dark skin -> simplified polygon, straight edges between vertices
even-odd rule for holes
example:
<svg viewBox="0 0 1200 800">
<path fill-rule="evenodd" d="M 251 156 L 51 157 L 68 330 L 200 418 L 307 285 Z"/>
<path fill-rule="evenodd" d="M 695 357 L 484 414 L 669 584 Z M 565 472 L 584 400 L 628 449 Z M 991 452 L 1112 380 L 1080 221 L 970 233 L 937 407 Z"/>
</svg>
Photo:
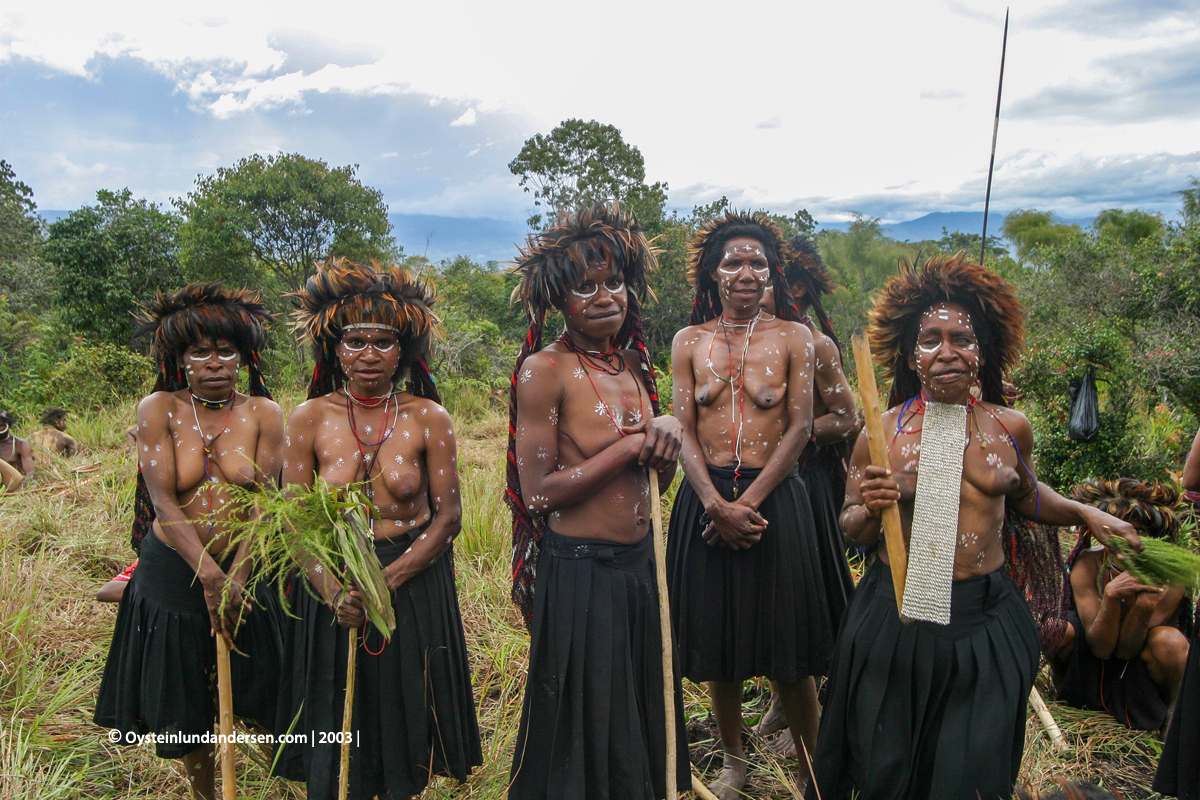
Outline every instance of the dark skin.
<svg viewBox="0 0 1200 800">
<path fill-rule="evenodd" d="M 50 419 L 49 426 L 35 433 L 30 439 L 31 443 L 43 448 L 48 451 L 57 453 L 60 457 L 67 458 L 73 457 L 78 451 L 78 445 L 75 439 L 66 433 L 66 415 L 60 415 Z"/>
<path fill-rule="evenodd" d="M 516 448 L 523 498 L 532 514 L 549 514 L 549 526 L 561 535 L 603 539 L 623 544 L 639 543 L 647 533 L 651 517 L 647 468 L 658 470 L 660 487 L 665 490 L 673 478 L 682 440 L 680 422 L 671 416 L 653 417 L 649 397 L 640 377 L 641 366 L 634 350 L 619 352 L 627 367 L 617 376 L 590 367 L 564 344 L 556 342 L 527 358 L 517 382 L 518 402 Z M 569 290 L 560 306 L 570 340 L 581 350 L 604 353 L 625 321 L 629 290 L 616 264 L 589 263 L 582 284 Z"/>
<path fill-rule="evenodd" d="M 26 478 L 32 477 L 34 470 L 34 461 L 29 441 L 16 436 L 11 430 L 8 424 L 0 422 L 0 459 L 17 469 Z"/>
<path fill-rule="evenodd" d="M 282 437 L 282 417 L 278 405 L 269 399 L 235 393 L 241 357 L 231 341 L 203 337 L 180 354 L 190 387 L 197 397 L 212 401 L 234 398 L 220 409 L 208 409 L 199 403 L 194 404 L 188 390 L 155 393 L 142 400 L 137 409 L 137 455 L 156 513 L 152 534 L 176 550 L 196 574 L 203 588 L 213 632 L 230 643 L 242 615 L 250 610 L 242 589 L 251 566 L 240 548 L 227 575 L 218 563 L 229 544 L 223 520 L 231 514 L 226 508 L 230 498 L 226 485 L 235 484 L 251 489 L 277 477 Z M 214 798 L 214 749 L 209 743 L 182 758 L 194 798 Z M 206 479 L 203 448 L 206 440 L 213 448 Z"/>
<path fill-rule="evenodd" d="M 1188 638 L 1171 623 L 1178 611 L 1184 595 L 1178 588 L 1149 586 L 1123 570 L 1105 584 L 1103 592 L 1099 590 L 1099 573 L 1104 567 L 1103 549 L 1097 548 L 1080 554 L 1071 570 L 1070 579 L 1075 604 L 1085 631 L 1088 647 L 1097 658 L 1104 660 L 1114 657 L 1126 660 L 1139 657 L 1147 664 L 1148 671 L 1164 702 L 1169 706 L 1173 704 L 1186 663 L 1189 647 Z M 1068 625 L 1067 636 L 1055 659 L 1059 670 L 1064 668 L 1075 646 L 1077 633 L 1073 625 Z"/>
<path fill-rule="evenodd" d="M 1036 479 L 1032 458 L 1033 436 L 1028 420 L 1020 412 L 980 401 L 969 415 L 969 440 L 964 459 L 954 572 L 955 581 L 990 573 L 1004 566 L 1000 527 L 1007 507 L 1027 518 L 1055 526 L 1079 525 L 1088 527 L 1102 542 L 1118 535 L 1128 540 L 1136 552 L 1143 548 L 1132 525 L 1092 507 L 1064 498 Z M 880 513 L 887 506 L 899 504 L 906 543 L 910 534 L 919 456 L 921 416 L 906 413 L 900 423 L 902 431 L 896 434 L 901 405 L 883 414 L 883 424 L 892 468 L 871 466 L 866 434 L 859 436 L 851 461 L 841 522 L 846 538 L 858 546 L 876 543 L 881 532 Z M 933 402 L 967 404 L 984 357 L 972 321 L 964 308 L 950 303 L 934 305 L 922 318 L 915 348 L 909 356 L 909 365 L 917 372 L 926 396 Z M 890 563 L 885 547 L 878 552 L 883 563 Z M 1028 469 L 1021 465 L 1010 432 Z"/>
<path fill-rule="evenodd" d="M 672 350 L 675 410 L 683 425 L 682 468 L 714 523 L 701 534 L 708 545 L 747 550 L 769 534 L 767 520 L 758 513 L 758 507 L 792 469 L 810 437 L 813 421 L 814 346 L 812 334 L 806 326 L 764 315 L 755 322 L 751 346 L 745 348 L 743 389 L 735 399 L 730 377 L 737 381 L 750 320 L 758 317 L 763 293 L 770 274 L 762 242 L 741 236 L 728 241 L 715 273 L 727 326 L 718 327 L 719 319 L 682 329 L 675 337 Z M 721 777 L 708 788 L 723 800 L 738 798 L 746 779 L 746 763 L 741 741 L 741 684 L 737 682 L 711 682 L 709 686 L 726 756 Z M 819 711 L 812 677 L 794 683 L 778 682 L 784 714 L 793 730 L 800 730 L 810 753 L 815 745 Z M 714 488 L 706 465 L 735 465 L 736 423 L 740 423 L 742 465 L 763 469 L 751 485 L 733 501 L 726 501 Z M 807 781 L 807 766 L 801 765 L 801 781 Z"/>
<path fill-rule="evenodd" d="M 356 428 L 369 464 L 373 501 L 381 515 L 372 521 L 375 539 L 389 539 L 428 525 L 404 554 L 383 570 L 389 589 L 393 591 L 427 568 L 446 551 L 461 528 L 461 503 L 455 439 L 450 415 L 438 404 L 405 391 L 394 394 L 388 407 L 353 407 Z M 362 398 L 383 397 L 395 391 L 394 382 L 402 355 L 396 332 L 381 327 L 347 330 L 336 350 L 346 381 L 346 388 L 298 405 L 289 418 L 283 468 L 284 484 L 310 487 L 318 474 L 338 487 L 358 482 L 365 478 L 364 459 L 350 423 L 346 390 Z M 309 577 L 328 606 L 335 611 L 341 627 L 360 628 L 366 620 L 362 593 L 352 584 L 344 584 L 336 577 L 309 567 Z M 392 434 L 375 450 L 382 430 Z"/>
<path fill-rule="evenodd" d="M 1186 460 L 1182 475 L 1182 486 L 1185 491 L 1200 491 L 1200 431 L 1198 431 Z"/>
</svg>

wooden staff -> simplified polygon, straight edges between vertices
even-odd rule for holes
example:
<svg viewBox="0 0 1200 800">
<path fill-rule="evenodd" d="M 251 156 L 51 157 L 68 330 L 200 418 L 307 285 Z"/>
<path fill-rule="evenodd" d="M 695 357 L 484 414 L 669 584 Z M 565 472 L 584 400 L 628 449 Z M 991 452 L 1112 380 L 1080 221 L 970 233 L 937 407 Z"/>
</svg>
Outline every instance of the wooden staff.
<svg viewBox="0 0 1200 800">
<path fill-rule="evenodd" d="M 1031 690 L 1029 700 L 1048 734 L 1054 748 L 1058 752 L 1062 752 L 1068 749 L 1061 730 L 1051 714 L 1048 707 L 1035 685 Z"/>
<path fill-rule="evenodd" d="M 691 775 L 691 780 L 692 788 L 696 795 L 704 800 L 719 800 L 695 775 Z"/>
<path fill-rule="evenodd" d="M 347 800 L 348 787 L 351 734 L 351 729 L 356 671 L 356 655 L 358 643 L 357 628 L 350 628 L 348 637 L 349 643 L 345 697 L 343 714 L 338 797 L 342 800 Z"/>
<path fill-rule="evenodd" d="M 223 741 L 221 745 L 222 759 L 222 800 L 236 800 L 236 786 L 233 735 L 233 707 L 231 681 L 230 654 L 229 646 L 223 634 L 218 632 L 216 637 L 217 641 L 217 663 L 219 702 L 219 729 Z"/>
<path fill-rule="evenodd" d="M 872 465 L 889 469 L 889 462 L 874 372 L 874 363 L 865 332 L 861 327 L 855 330 L 852 336 L 852 345 L 855 358 L 860 396 Z M 898 612 L 902 609 L 907 567 L 907 553 L 904 541 L 902 523 L 898 506 L 893 504 L 882 509 L 881 518 L 889 560 Z"/>
<path fill-rule="evenodd" d="M 660 627 L 662 646 L 662 666 L 667 769 L 666 782 L 668 800 L 675 800 L 678 796 L 676 769 L 678 755 L 677 750 L 673 664 L 673 645 L 666 571 L 666 554 L 662 520 L 658 471 L 650 467 L 649 472 L 652 525 L 656 558 L 656 576 L 659 599 Z"/>
</svg>

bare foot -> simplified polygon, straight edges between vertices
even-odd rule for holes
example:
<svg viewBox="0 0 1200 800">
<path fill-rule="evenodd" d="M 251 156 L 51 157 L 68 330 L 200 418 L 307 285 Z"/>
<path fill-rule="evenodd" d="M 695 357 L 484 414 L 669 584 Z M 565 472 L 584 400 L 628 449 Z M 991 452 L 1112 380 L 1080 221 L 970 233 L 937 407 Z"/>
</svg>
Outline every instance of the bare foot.
<svg viewBox="0 0 1200 800">
<path fill-rule="evenodd" d="M 758 724 L 752 728 L 752 732 L 758 736 L 764 738 L 783 729 L 787 728 L 787 722 L 784 716 L 778 694 L 772 692 L 772 701 L 767 711 L 762 717 Z"/>
<path fill-rule="evenodd" d="M 747 772 L 747 765 L 745 760 L 727 755 L 719 778 L 707 787 L 719 800 L 740 800 L 745 796 L 742 792 L 746 782 Z"/>
<path fill-rule="evenodd" d="M 768 748 L 775 754 L 781 757 L 788 758 L 798 758 L 798 752 L 791 731 L 786 728 L 782 733 L 768 743 Z"/>
</svg>

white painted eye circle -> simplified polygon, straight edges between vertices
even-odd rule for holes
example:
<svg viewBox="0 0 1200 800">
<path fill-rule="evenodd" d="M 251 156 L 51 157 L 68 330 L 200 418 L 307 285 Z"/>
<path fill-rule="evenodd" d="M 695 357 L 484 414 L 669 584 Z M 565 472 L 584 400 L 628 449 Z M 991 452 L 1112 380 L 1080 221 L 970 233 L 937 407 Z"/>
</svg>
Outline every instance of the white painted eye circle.
<svg viewBox="0 0 1200 800">
<path fill-rule="evenodd" d="M 590 281 L 585 283 L 581 286 L 570 290 L 571 294 L 582 299 L 588 299 L 597 295 L 599 291 L 599 284 Z M 619 294 L 625 290 L 625 284 L 624 279 L 620 277 L 616 277 L 607 281 L 604 285 L 608 293 L 611 295 Z"/>
<path fill-rule="evenodd" d="M 352 353 L 363 353 L 369 346 L 378 353 L 390 353 L 398 344 L 395 340 L 380 342 L 369 342 L 358 339 L 352 339 L 350 340 L 344 340 L 340 343 L 346 350 Z"/>
</svg>

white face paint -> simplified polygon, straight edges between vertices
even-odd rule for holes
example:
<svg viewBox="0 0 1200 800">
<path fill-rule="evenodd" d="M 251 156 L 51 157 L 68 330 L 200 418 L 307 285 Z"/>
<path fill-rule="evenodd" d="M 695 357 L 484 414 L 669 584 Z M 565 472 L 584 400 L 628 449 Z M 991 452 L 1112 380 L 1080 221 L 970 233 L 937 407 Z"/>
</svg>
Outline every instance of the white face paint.
<svg viewBox="0 0 1200 800">
<path fill-rule="evenodd" d="M 581 299 L 588 299 L 594 297 L 598 292 L 600 287 L 599 283 L 592 281 L 585 281 L 580 287 L 569 289 L 570 294 Z M 611 278 L 603 284 L 610 295 L 622 293 L 625 291 L 625 283 L 622 274 Z"/>
</svg>

